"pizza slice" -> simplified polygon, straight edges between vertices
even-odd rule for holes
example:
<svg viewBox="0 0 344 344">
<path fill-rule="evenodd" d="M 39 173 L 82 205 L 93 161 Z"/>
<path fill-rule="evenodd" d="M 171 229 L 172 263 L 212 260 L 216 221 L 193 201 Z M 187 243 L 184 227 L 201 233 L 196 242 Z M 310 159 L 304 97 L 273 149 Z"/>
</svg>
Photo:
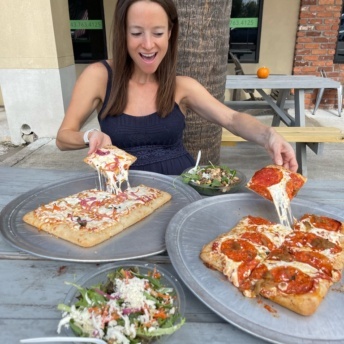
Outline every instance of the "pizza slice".
<svg viewBox="0 0 344 344">
<path fill-rule="evenodd" d="M 91 247 L 100 243 L 112 237 L 127 228 L 145 218 L 171 199 L 171 194 L 148 186 L 139 185 L 116 195 L 107 192 L 94 189 L 82 191 L 76 194 L 50 202 L 49 204 L 43 205 L 32 211 L 24 215 L 23 221 L 39 229 L 47 232 L 53 235 L 83 247 Z"/>
<path fill-rule="evenodd" d="M 100 189 L 102 189 L 102 182 L 101 175 L 105 176 L 106 182 L 106 190 L 116 194 L 121 192 L 121 186 L 123 182 L 127 182 L 129 188 L 128 173 L 129 167 L 136 161 L 136 157 L 122 150 L 115 146 L 107 146 L 102 148 L 97 149 L 96 151 L 85 158 L 83 161 L 93 167 L 98 172 L 99 178 Z"/>
<path fill-rule="evenodd" d="M 307 180 L 307 178 L 299 174 L 286 169 L 281 166 L 275 165 L 269 165 L 255 172 L 254 174 L 247 184 L 247 188 L 255 192 L 259 195 L 273 202 L 279 217 L 282 224 L 286 226 L 292 227 L 294 222 L 291 212 L 290 206 L 290 202 L 296 195 Z"/>
<path fill-rule="evenodd" d="M 303 246 L 314 252 L 318 252 L 325 256 L 330 261 L 332 268 L 332 280 L 335 282 L 341 279 L 341 272 L 344 267 L 344 223 L 335 219 L 326 216 L 322 216 L 311 214 L 304 214 L 294 227 L 295 231 L 293 237 L 290 238 L 285 242 L 290 246 L 296 247 L 302 239 Z"/>
<path fill-rule="evenodd" d="M 241 285 L 241 290 L 245 296 L 252 297 L 260 295 L 288 309 L 305 316 L 313 314 L 318 308 L 333 282 L 330 278 L 317 268 L 303 262 L 297 260 L 282 248 L 271 252 L 266 259 L 254 269 L 246 281 Z"/>
<path fill-rule="evenodd" d="M 279 248 L 271 251 L 264 261 L 258 265 L 241 285 L 241 290 L 245 296 L 252 297 L 259 295 L 269 299 L 289 309 L 302 315 L 312 315 L 320 305 L 329 290 L 330 286 L 341 279 L 341 274 L 344 264 L 343 247 L 343 223 L 326 217 L 306 214 L 295 226 L 295 230 L 288 234 Z"/>
<path fill-rule="evenodd" d="M 233 285 L 240 288 L 242 283 L 249 277 L 254 268 L 266 258 L 270 251 L 276 248 L 283 242 L 283 238 L 290 233 L 291 229 L 286 228 L 281 225 L 274 223 L 259 217 L 247 216 L 242 219 L 235 227 L 228 232 L 220 235 L 202 248 L 200 257 L 207 266 L 223 273 Z"/>
</svg>

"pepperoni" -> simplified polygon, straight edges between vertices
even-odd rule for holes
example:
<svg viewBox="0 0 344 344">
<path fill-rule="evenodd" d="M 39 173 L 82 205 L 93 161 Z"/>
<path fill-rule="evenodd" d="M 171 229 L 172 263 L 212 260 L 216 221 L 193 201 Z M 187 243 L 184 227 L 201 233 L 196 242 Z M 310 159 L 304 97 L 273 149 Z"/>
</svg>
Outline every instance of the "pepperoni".
<svg viewBox="0 0 344 344">
<path fill-rule="evenodd" d="M 289 176 L 290 176 L 290 180 L 288 181 L 286 185 L 286 189 L 288 196 L 290 200 L 295 197 L 300 188 L 303 186 L 304 182 L 304 181 L 301 177 L 294 173 L 290 173 Z"/>
<path fill-rule="evenodd" d="M 253 260 L 256 256 L 257 255 L 257 251 L 254 246 L 250 243 L 244 240 L 236 239 L 226 239 L 221 245 L 221 253 L 222 253 L 232 260 L 237 262 L 244 261 L 249 261 Z"/>
<path fill-rule="evenodd" d="M 97 149 L 95 152 L 96 154 L 102 156 L 109 155 L 110 153 L 110 151 L 104 151 Z"/>
<path fill-rule="evenodd" d="M 267 247 L 269 250 L 273 250 L 275 247 L 275 246 L 268 237 L 267 238 L 264 234 L 257 232 L 252 232 L 254 231 L 250 232 L 246 232 L 240 237 L 243 239 L 245 239 L 255 244 L 256 244 Z"/>
<path fill-rule="evenodd" d="M 342 251 L 341 247 L 330 241 L 329 240 L 316 235 L 313 233 L 308 233 L 299 231 L 292 234 L 286 237 L 285 241 L 285 245 L 289 247 L 310 247 L 315 250 L 320 251 L 324 250 L 329 249 L 331 253 L 337 253 Z"/>
<path fill-rule="evenodd" d="M 278 289 L 287 294 L 303 294 L 308 292 L 313 289 L 314 284 L 314 280 L 309 276 L 300 270 L 296 268 L 289 266 L 282 266 L 280 267 L 276 267 L 270 270 L 269 273 L 274 283 L 276 283 Z"/>
<path fill-rule="evenodd" d="M 318 252 L 306 251 L 296 251 L 292 253 L 292 254 L 295 259 L 296 260 L 310 265 L 329 276 L 330 277 L 332 277 L 332 265 L 330 261 L 327 257 L 322 254 Z"/>
<path fill-rule="evenodd" d="M 260 195 L 272 201 L 272 198 L 269 191 L 268 192 L 267 188 L 273 185 L 277 184 L 282 180 L 283 176 L 283 175 L 282 171 L 272 167 L 266 167 L 256 172 L 253 176 L 251 180 L 251 183 L 250 188 L 254 191 L 258 193 Z"/>
<path fill-rule="evenodd" d="M 248 216 L 248 224 L 251 225 L 270 225 L 274 224 L 274 223 L 266 219 L 260 217 Z"/>
<path fill-rule="evenodd" d="M 342 224 L 341 222 L 331 218 L 323 216 L 312 215 L 310 214 L 305 214 L 299 221 L 303 221 L 307 220 L 315 227 L 327 230 L 329 231 L 340 232 L 342 228 Z"/>
<path fill-rule="evenodd" d="M 259 261 L 254 259 L 250 261 L 244 262 L 238 267 L 237 273 L 239 285 L 240 285 L 250 276 L 251 272 L 259 263 Z"/>
</svg>

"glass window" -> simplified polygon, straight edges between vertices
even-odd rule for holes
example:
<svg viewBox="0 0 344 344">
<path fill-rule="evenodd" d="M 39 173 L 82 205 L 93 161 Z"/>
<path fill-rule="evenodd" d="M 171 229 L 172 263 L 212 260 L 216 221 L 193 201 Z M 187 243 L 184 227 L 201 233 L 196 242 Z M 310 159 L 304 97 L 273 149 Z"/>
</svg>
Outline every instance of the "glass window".
<svg viewBox="0 0 344 344">
<path fill-rule="evenodd" d="M 343 5 L 341 17 L 339 30 L 337 42 L 336 52 L 334 58 L 334 62 L 337 63 L 344 63 L 344 5 Z"/>
<path fill-rule="evenodd" d="M 103 4 L 103 0 L 68 0 L 69 5 L 70 23 L 71 34 L 74 54 L 75 63 L 89 63 L 107 58 L 106 37 Z"/>
<path fill-rule="evenodd" d="M 229 50 L 242 62 L 257 63 L 259 58 L 259 47 L 261 27 L 262 18 L 263 0 L 233 0 L 230 24 Z M 228 56 L 228 62 L 232 62 L 230 56 Z"/>
</svg>

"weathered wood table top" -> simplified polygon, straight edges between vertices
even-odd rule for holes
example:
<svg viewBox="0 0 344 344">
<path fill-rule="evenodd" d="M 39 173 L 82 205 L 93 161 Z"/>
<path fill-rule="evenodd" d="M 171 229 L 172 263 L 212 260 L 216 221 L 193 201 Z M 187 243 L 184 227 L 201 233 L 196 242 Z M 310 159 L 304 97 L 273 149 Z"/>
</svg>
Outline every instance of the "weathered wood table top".
<svg viewBox="0 0 344 344">
<path fill-rule="evenodd" d="M 56 330 L 61 314 L 56 308 L 57 304 L 63 301 L 70 287 L 63 282 L 68 281 L 76 281 L 98 264 L 74 263 L 42 259 L 18 250 L 5 242 L 0 235 L 0 274 L 1 278 L 0 287 L 0 333 L 1 343 L 8 344 L 17 344 L 21 338 L 48 336 L 57 336 Z M 225 343 L 260 344 L 267 342 L 251 335 L 226 322 L 200 302 L 182 282 L 186 296 L 186 314 L 187 322 L 181 329 L 165 342 L 170 343 Z M 24 193 L 36 187 L 78 176 L 78 172 L 0 167 L 0 211 L 12 200 Z M 309 180 L 300 192 L 298 197 L 329 206 L 334 206 L 341 210 L 339 216 L 344 216 L 344 182 L 324 181 L 315 181 Z M 176 275 L 167 255 L 159 255 L 142 259 L 149 262 L 160 264 Z"/>
</svg>

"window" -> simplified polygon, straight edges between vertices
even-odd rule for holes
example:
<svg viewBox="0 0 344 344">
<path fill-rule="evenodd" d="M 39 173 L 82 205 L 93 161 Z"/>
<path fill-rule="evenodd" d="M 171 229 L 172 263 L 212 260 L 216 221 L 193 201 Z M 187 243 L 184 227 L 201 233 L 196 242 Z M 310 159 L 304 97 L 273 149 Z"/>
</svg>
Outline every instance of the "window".
<svg viewBox="0 0 344 344">
<path fill-rule="evenodd" d="M 334 63 L 344 63 L 344 5 L 343 5 L 341 17 L 339 30 L 337 42 L 336 52 L 334 58 Z"/>
<path fill-rule="evenodd" d="M 229 50 L 242 62 L 257 63 L 259 59 L 259 52 L 260 38 L 262 18 L 263 0 L 233 0 L 230 25 Z M 232 62 L 230 56 L 228 56 L 228 62 Z"/>
<path fill-rule="evenodd" d="M 107 58 L 106 39 L 103 4 L 103 0 L 69 0 L 70 26 L 75 63 L 89 63 Z"/>
</svg>

